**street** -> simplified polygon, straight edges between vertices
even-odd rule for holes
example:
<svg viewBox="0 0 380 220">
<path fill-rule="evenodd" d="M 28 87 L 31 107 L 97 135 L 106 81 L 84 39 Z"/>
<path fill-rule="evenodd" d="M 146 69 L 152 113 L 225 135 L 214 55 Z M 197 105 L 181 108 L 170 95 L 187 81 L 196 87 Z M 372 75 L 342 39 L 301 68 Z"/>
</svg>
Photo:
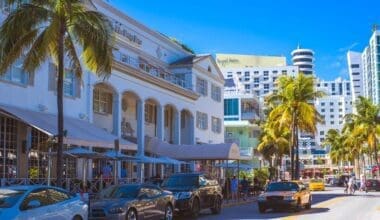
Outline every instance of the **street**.
<svg viewBox="0 0 380 220">
<path fill-rule="evenodd" d="M 263 214 L 259 214 L 256 202 L 249 204 L 227 208 L 224 208 L 221 215 L 211 215 L 210 212 L 206 211 L 202 213 L 199 219 L 213 219 L 217 220 L 226 219 L 281 219 L 288 220 L 303 219 L 307 220 L 334 219 L 340 220 L 341 219 L 353 220 L 358 219 L 369 220 L 371 219 L 376 220 L 380 219 L 380 192 L 356 192 L 354 196 L 343 195 L 343 188 L 335 188 L 327 187 L 325 192 L 313 192 L 313 202 L 311 210 L 303 210 L 299 212 L 288 212 L 284 211 L 278 212 L 274 212 L 270 210 Z"/>
</svg>

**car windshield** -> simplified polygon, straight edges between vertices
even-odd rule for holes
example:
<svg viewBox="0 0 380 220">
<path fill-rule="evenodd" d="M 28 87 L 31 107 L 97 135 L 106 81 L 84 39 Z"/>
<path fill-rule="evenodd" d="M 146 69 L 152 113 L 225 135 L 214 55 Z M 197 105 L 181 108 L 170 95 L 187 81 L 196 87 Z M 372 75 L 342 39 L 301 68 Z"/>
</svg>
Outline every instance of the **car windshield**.
<svg viewBox="0 0 380 220">
<path fill-rule="evenodd" d="M 324 182 L 320 179 L 313 179 L 309 181 L 312 183 L 320 183 Z"/>
<path fill-rule="evenodd" d="M 4 189 L 0 189 L 0 208 L 9 208 L 16 204 L 24 194 L 27 191 L 25 190 L 20 190 Z"/>
<path fill-rule="evenodd" d="M 125 198 L 136 198 L 138 194 L 139 188 L 139 186 L 137 185 L 126 185 L 124 186 L 113 186 L 106 189 L 100 192 L 97 197 L 99 199 L 104 199 Z"/>
<path fill-rule="evenodd" d="M 266 191 L 270 192 L 277 191 L 298 191 L 299 187 L 296 183 L 288 182 L 280 182 L 276 183 L 270 183 L 267 187 Z"/>
<path fill-rule="evenodd" d="M 198 176 L 172 176 L 163 182 L 162 186 L 165 187 L 182 187 L 193 186 L 197 186 L 199 185 Z"/>
</svg>

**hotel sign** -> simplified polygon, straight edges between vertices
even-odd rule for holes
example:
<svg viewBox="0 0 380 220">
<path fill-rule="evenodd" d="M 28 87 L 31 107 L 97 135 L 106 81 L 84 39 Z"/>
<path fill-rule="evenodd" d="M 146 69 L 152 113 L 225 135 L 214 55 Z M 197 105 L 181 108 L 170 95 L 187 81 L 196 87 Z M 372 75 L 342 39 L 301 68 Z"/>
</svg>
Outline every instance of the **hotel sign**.
<svg viewBox="0 0 380 220">
<path fill-rule="evenodd" d="M 125 27 L 124 26 L 124 25 L 116 20 L 112 19 L 111 18 L 111 22 L 113 30 L 117 33 L 121 35 L 127 39 L 128 39 L 128 41 L 138 46 L 140 46 L 142 45 L 142 41 L 137 35 L 133 33 Z"/>
</svg>

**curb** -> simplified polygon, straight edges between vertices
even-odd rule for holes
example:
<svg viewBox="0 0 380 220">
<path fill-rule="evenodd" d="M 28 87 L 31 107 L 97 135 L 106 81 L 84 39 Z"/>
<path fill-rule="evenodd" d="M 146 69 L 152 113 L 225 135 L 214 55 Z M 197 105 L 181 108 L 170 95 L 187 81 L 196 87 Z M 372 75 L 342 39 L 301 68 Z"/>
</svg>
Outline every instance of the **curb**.
<svg viewBox="0 0 380 220">
<path fill-rule="evenodd" d="M 257 199 L 255 198 L 251 200 L 243 201 L 244 200 L 237 202 L 231 202 L 233 201 L 228 202 L 224 201 L 223 204 L 223 206 L 221 207 L 226 208 L 242 205 L 249 204 L 257 201 Z"/>
</svg>

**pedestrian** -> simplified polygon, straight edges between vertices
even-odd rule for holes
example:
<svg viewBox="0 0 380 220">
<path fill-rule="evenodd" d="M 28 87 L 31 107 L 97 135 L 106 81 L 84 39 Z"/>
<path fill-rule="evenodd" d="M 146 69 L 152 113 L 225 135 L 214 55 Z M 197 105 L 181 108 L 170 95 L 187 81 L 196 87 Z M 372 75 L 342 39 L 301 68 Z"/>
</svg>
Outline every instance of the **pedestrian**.
<svg viewBox="0 0 380 220">
<path fill-rule="evenodd" d="M 237 201 L 238 191 L 238 187 L 239 183 L 237 177 L 236 179 L 236 175 L 235 174 L 231 180 L 231 188 L 232 200 Z"/>
<path fill-rule="evenodd" d="M 364 174 L 361 174 L 360 179 L 360 191 L 366 191 L 367 193 L 366 184 L 366 178 Z"/>
<path fill-rule="evenodd" d="M 247 197 L 248 193 L 248 189 L 249 185 L 248 181 L 247 181 L 245 176 L 243 176 L 243 180 L 241 182 L 242 189 L 243 195 L 243 200 L 245 201 Z"/>
<path fill-rule="evenodd" d="M 231 185 L 231 181 L 230 177 L 228 177 L 225 182 L 224 186 L 225 198 L 229 199 L 230 197 Z"/>
</svg>

